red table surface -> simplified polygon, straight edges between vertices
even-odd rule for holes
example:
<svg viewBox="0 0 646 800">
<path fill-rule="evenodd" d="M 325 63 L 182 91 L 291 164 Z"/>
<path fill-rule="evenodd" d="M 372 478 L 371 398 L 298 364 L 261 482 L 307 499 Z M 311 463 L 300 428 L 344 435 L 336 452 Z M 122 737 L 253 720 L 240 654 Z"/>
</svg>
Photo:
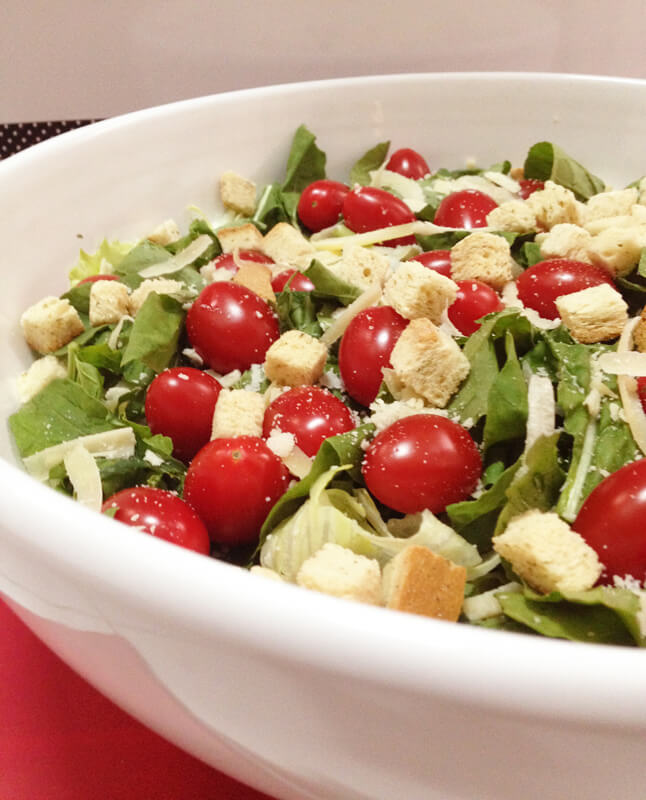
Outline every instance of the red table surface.
<svg viewBox="0 0 646 800">
<path fill-rule="evenodd" d="M 129 800 L 272 800 L 265 795 L 243 785 L 180 750 L 123 712 L 70 669 L 31 632 L 0 599 L 0 800 Z"/>
</svg>

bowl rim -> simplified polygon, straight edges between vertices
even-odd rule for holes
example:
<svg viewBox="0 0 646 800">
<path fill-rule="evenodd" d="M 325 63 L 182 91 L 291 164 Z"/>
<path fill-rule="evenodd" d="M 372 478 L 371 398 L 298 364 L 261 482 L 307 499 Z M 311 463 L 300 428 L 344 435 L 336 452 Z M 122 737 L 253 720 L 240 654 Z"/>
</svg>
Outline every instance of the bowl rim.
<svg viewBox="0 0 646 800">
<path fill-rule="evenodd" d="M 638 649 L 576 643 L 447 623 L 347 602 L 253 576 L 237 568 L 135 533 L 36 482 L 17 466 L 0 457 L 0 485 L 6 488 L 0 501 L 3 513 L 1 539 L 83 582 L 92 582 L 100 592 L 116 595 L 150 614 L 161 611 L 169 623 L 211 639 L 236 640 L 254 651 L 399 690 L 436 694 L 485 710 L 644 730 L 646 721 L 635 698 L 644 695 L 646 676 Z M 646 79 L 542 72 L 453 72 L 358 76 L 264 86 L 186 99 L 128 113 L 61 134 L 0 162 L 0 178 L 91 138 L 157 118 L 181 114 L 200 104 L 219 104 L 293 92 L 309 92 L 351 85 L 361 86 L 434 81 L 541 81 L 547 83 L 578 82 L 591 85 L 634 86 L 646 92 Z M 43 524 L 43 505 L 66 523 L 52 537 L 37 535 Z M 216 619 L 211 611 L 235 595 L 235 613 Z M 121 568 L 125 561 L 147 565 L 134 586 L 130 573 Z M 182 586 L 182 604 L 167 589 L 171 574 Z M 477 677 L 474 681 L 474 651 L 477 655 Z M 282 620 L 289 613 L 289 627 Z"/>
</svg>

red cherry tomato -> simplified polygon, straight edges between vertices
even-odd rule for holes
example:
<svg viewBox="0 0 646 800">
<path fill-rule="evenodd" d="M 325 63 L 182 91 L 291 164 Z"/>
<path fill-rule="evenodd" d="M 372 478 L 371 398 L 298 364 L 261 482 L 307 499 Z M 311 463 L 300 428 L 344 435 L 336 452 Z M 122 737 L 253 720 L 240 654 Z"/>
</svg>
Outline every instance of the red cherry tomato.
<svg viewBox="0 0 646 800">
<path fill-rule="evenodd" d="M 403 224 L 414 221 L 416 216 L 405 203 L 394 195 L 382 189 L 374 187 L 358 187 L 346 195 L 343 205 L 343 216 L 346 226 L 356 233 L 360 233 Z M 415 244 L 415 236 L 408 236 L 384 242 L 385 245 L 392 246 L 403 244 Z"/>
<path fill-rule="evenodd" d="M 545 319 L 557 319 L 559 315 L 555 302 L 558 297 L 605 283 L 614 286 L 611 276 L 603 268 L 588 263 L 567 259 L 551 259 L 537 263 L 524 271 L 516 281 L 518 296 L 525 306 L 535 310 Z"/>
<path fill-rule="evenodd" d="M 277 397 L 266 409 L 263 424 L 263 436 L 268 437 L 272 431 L 277 430 L 294 434 L 296 445 L 307 455 L 311 457 L 315 456 L 324 440 L 329 437 L 352 430 L 355 426 L 350 409 L 340 400 L 327 390 L 309 385 L 290 389 Z"/>
<path fill-rule="evenodd" d="M 646 413 L 646 377 L 642 376 L 636 378 L 637 390 L 638 395 L 645 413 Z"/>
<path fill-rule="evenodd" d="M 270 509 L 286 490 L 290 479 L 289 472 L 279 458 L 270 450 L 262 439 L 252 436 L 213 439 L 199 451 L 189 466 L 185 480 L 184 493 L 185 500 L 197 513 L 206 525 L 213 542 L 232 546 L 252 543 L 257 540 L 260 529 Z"/>
<path fill-rule="evenodd" d="M 198 369 L 186 367 L 172 367 L 158 374 L 148 388 L 145 401 L 145 413 L 148 424 L 153 434 L 161 434 L 171 438 L 174 446 L 173 453 L 176 457 L 184 461 L 190 460 L 200 448 L 210 440 L 213 411 L 222 386 L 212 376 Z"/>
<path fill-rule="evenodd" d="M 519 182 L 520 188 L 518 194 L 519 197 L 526 200 L 533 192 L 543 190 L 544 188 L 544 182 L 537 179 L 521 179 Z"/>
<path fill-rule="evenodd" d="M 438 225 L 445 227 L 463 229 L 469 229 L 487 226 L 486 217 L 494 209 L 498 207 L 496 202 L 488 195 L 477 190 L 468 189 L 451 193 L 442 200 L 437 210 L 433 221 Z"/>
<path fill-rule="evenodd" d="M 352 319 L 341 339 L 339 350 L 339 369 L 347 392 L 353 399 L 365 406 L 369 406 L 377 395 L 383 379 L 382 368 L 390 366 L 390 355 L 397 340 L 408 324 L 408 320 L 403 317 L 390 306 L 380 306 L 363 310 Z"/>
<path fill-rule="evenodd" d="M 302 273 L 293 269 L 287 269 L 278 273 L 271 282 L 272 289 L 276 293 L 283 291 L 289 280 L 289 289 L 293 291 L 302 291 L 311 292 L 315 287 L 313 282 Z"/>
<path fill-rule="evenodd" d="M 419 262 L 430 269 L 432 269 L 447 277 L 451 277 L 451 259 L 449 250 L 434 250 L 421 253 L 410 259 Z"/>
<path fill-rule="evenodd" d="M 455 301 L 448 308 L 448 318 L 457 329 L 465 336 L 469 336 L 480 328 L 481 324 L 476 321 L 488 314 L 502 310 L 504 306 L 499 296 L 493 288 L 483 282 L 472 280 L 474 281 L 457 281 L 458 291 Z"/>
<path fill-rule="evenodd" d="M 243 371 L 249 368 L 251 364 L 263 362 L 266 351 L 279 336 L 279 328 L 277 318 L 268 304 L 256 294 L 241 286 L 230 282 L 219 281 L 208 285 L 200 294 L 188 311 L 186 323 L 187 332 L 191 344 L 209 367 L 220 373 L 227 373 L 235 369 Z"/>
<path fill-rule="evenodd" d="M 604 568 L 600 582 L 605 584 L 612 583 L 613 576 L 631 576 L 642 582 L 646 579 L 646 535 L 644 525 L 646 514 L 646 459 L 641 459 L 623 467 L 607 477 L 592 491 L 583 504 L 572 526 L 596 552 Z"/>
<path fill-rule="evenodd" d="M 122 490 L 113 495 L 103 503 L 103 511 L 116 508 L 115 519 L 130 526 L 140 529 L 146 533 L 200 553 L 208 555 L 210 550 L 210 540 L 205 526 L 195 511 L 175 494 L 164 490 L 148 487 L 137 487 Z"/>
<path fill-rule="evenodd" d="M 362 473 L 369 491 L 383 504 L 401 513 L 414 513 L 427 509 L 434 513 L 442 512 L 447 505 L 466 499 L 475 488 L 481 472 L 481 456 L 472 438 L 465 428 L 447 418 L 433 414 L 417 414 L 399 420 L 378 434 L 369 446 L 362 467 Z"/>
<path fill-rule="evenodd" d="M 430 174 L 430 169 L 424 158 L 415 150 L 408 148 L 402 148 L 394 152 L 390 157 L 386 165 L 386 169 L 400 174 L 404 176 L 415 180 L 423 178 Z"/>
<path fill-rule="evenodd" d="M 115 280 L 119 280 L 118 276 L 110 274 L 95 274 L 87 277 L 79 281 L 77 285 L 79 286 L 88 283 L 92 283 L 103 280 L 108 280 L 110 281 Z"/>
<path fill-rule="evenodd" d="M 342 183 L 335 181 L 324 179 L 314 182 L 305 188 L 300 196 L 297 208 L 297 213 L 300 220 L 310 231 L 316 232 L 336 224 L 340 217 L 345 197 L 350 191 L 349 187 Z"/>
<path fill-rule="evenodd" d="M 239 260 L 252 261 L 258 263 L 269 264 L 273 264 L 274 260 L 257 250 L 239 250 L 237 255 Z M 212 260 L 211 265 L 216 268 L 225 268 L 236 273 L 239 268 L 235 260 L 233 253 L 227 253 L 219 256 Z"/>
</svg>

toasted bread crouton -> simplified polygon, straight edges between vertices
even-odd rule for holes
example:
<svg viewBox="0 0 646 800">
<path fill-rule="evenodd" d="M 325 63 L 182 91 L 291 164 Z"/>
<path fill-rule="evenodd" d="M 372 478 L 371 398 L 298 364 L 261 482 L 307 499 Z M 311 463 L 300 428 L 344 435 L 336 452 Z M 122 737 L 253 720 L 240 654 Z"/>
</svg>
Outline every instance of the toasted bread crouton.
<svg viewBox="0 0 646 800">
<path fill-rule="evenodd" d="M 36 360 L 30 365 L 29 369 L 21 374 L 17 380 L 17 390 L 20 401 L 23 403 L 27 402 L 44 388 L 52 381 L 58 378 L 66 378 L 68 373 L 66 368 L 54 355 L 47 355 Z"/>
<path fill-rule="evenodd" d="M 308 267 L 316 252 L 313 246 L 298 229 L 287 223 L 281 222 L 274 226 L 263 238 L 262 251 L 276 263 L 301 269 Z"/>
<path fill-rule="evenodd" d="M 268 266 L 264 264 L 251 261 L 245 261 L 234 275 L 232 279 L 233 283 L 240 285 L 254 292 L 267 302 L 271 303 L 275 303 L 276 299 L 275 294 L 271 285 L 272 273 Z"/>
<path fill-rule="evenodd" d="M 443 408 L 470 371 L 470 363 L 454 340 L 426 318 L 420 318 L 409 323 L 400 336 L 391 353 L 391 364 L 398 382 L 403 386 L 412 390 L 412 395 L 422 397 L 432 406 Z"/>
<path fill-rule="evenodd" d="M 457 621 L 461 612 L 466 581 L 466 568 L 455 564 L 425 547 L 416 545 L 410 545 L 400 552 L 383 568 L 382 597 L 384 605 L 389 608 L 443 620 Z"/>
<path fill-rule="evenodd" d="M 284 582 L 284 580 L 280 574 L 274 570 L 270 568 L 258 565 L 251 566 L 250 573 L 252 574 L 275 581 Z"/>
<path fill-rule="evenodd" d="M 304 561 L 296 575 L 296 583 L 300 586 L 337 597 L 370 604 L 379 605 L 381 598 L 381 571 L 377 561 L 355 553 L 350 549 L 328 542 L 312 556 Z"/>
<path fill-rule="evenodd" d="M 588 249 L 592 241 L 592 236 L 586 229 L 571 223 L 556 224 L 548 233 L 538 235 L 535 240 L 539 243 L 541 255 L 544 259 L 559 258 L 565 258 L 589 263 Z"/>
<path fill-rule="evenodd" d="M 179 281 L 166 278 L 145 279 L 129 296 L 129 312 L 131 316 L 135 316 L 151 293 L 163 295 L 168 295 L 182 301 L 185 291 L 184 285 Z"/>
<path fill-rule="evenodd" d="M 620 335 L 628 319 L 627 306 L 620 293 L 606 283 L 576 292 L 558 297 L 555 302 L 563 323 L 568 329 L 573 338 L 579 342 L 587 344 L 606 341 L 616 338 Z"/>
<path fill-rule="evenodd" d="M 179 240 L 181 236 L 180 229 L 174 220 L 168 219 L 155 228 L 147 237 L 148 240 L 161 246 L 165 246 Z"/>
<path fill-rule="evenodd" d="M 493 538 L 493 547 L 499 555 L 511 563 L 514 570 L 526 583 L 539 592 L 546 593 L 553 591 L 584 591 L 594 586 L 602 571 L 602 566 L 595 551 L 586 543 L 584 539 L 554 513 L 532 510 L 511 519 L 504 532 Z"/>
<path fill-rule="evenodd" d="M 623 190 L 602 192 L 592 196 L 584 207 L 584 223 L 588 223 L 594 220 L 604 219 L 604 218 L 630 214 L 633 204 L 638 203 L 639 193 L 636 188 L 632 187 Z"/>
<path fill-rule="evenodd" d="M 30 347 L 37 352 L 43 354 L 51 353 L 66 345 L 84 330 L 83 324 L 76 310 L 68 300 L 52 296 L 48 296 L 28 308 L 22 315 L 20 322 L 24 337 Z"/>
<path fill-rule="evenodd" d="M 451 276 L 455 281 L 470 280 L 480 280 L 498 291 L 506 284 L 513 279 L 514 263 L 511 255 L 509 243 L 502 236 L 485 232 L 476 232 L 469 235 L 453 246 L 451 250 Z"/>
<path fill-rule="evenodd" d="M 327 348 L 320 340 L 303 332 L 295 330 L 289 330 L 282 334 L 270 347 L 266 352 L 264 366 L 265 373 L 270 380 L 279 384 L 290 386 L 312 385 L 321 377 L 327 358 Z"/>
<path fill-rule="evenodd" d="M 263 246 L 263 236 L 256 226 L 251 223 L 247 223 L 243 225 L 217 229 L 216 234 L 223 253 L 230 253 L 237 249 L 242 250 L 256 250 L 261 251 Z"/>
<path fill-rule="evenodd" d="M 129 289 L 126 285 L 118 281 L 100 280 L 91 284 L 89 307 L 89 314 L 90 324 L 94 327 L 104 324 L 110 324 L 118 322 L 123 316 L 129 313 L 130 307 Z"/>
<path fill-rule="evenodd" d="M 644 226 L 635 225 L 626 227 L 609 227 L 594 235 L 588 248 L 589 260 L 593 263 L 603 267 L 614 277 L 622 277 L 629 274 L 638 263 L 640 258 L 642 248 L 646 246 L 646 230 Z"/>
<path fill-rule="evenodd" d="M 633 341 L 636 348 L 641 352 L 646 352 L 646 305 L 642 310 L 638 321 L 633 331 Z"/>
<path fill-rule="evenodd" d="M 344 251 L 342 259 L 329 268 L 345 282 L 364 290 L 376 285 L 383 286 L 390 271 L 390 263 L 388 258 L 382 254 L 372 249 L 359 246 L 353 246 Z"/>
<path fill-rule="evenodd" d="M 212 424 L 211 439 L 224 438 L 247 435 L 254 436 L 261 436 L 265 409 L 263 396 L 255 392 L 239 389 L 221 389 L 215 406 Z"/>
<path fill-rule="evenodd" d="M 536 227 L 536 218 L 534 213 L 528 205 L 522 200 L 511 200 L 501 204 L 489 213 L 486 220 L 489 227 L 499 231 L 505 231 L 516 232 L 521 234 L 533 231 Z"/>
<path fill-rule="evenodd" d="M 424 317 L 439 325 L 444 311 L 456 299 L 458 288 L 454 281 L 414 260 L 401 262 L 397 270 L 388 279 L 384 287 L 383 300 L 404 317 L 411 320 Z"/>
<path fill-rule="evenodd" d="M 256 185 L 251 181 L 246 179 L 232 171 L 229 171 L 222 174 L 220 181 L 220 193 L 223 205 L 227 208 L 246 216 L 250 216 L 254 213 L 256 202 Z"/>
<path fill-rule="evenodd" d="M 573 192 L 560 185 L 548 180 L 544 189 L 533 192 L 526 201 L 531 210 L 535 214 L 537 225 L 544 230 L 551 230 L 555 225 L 563 223 L 581 224 L 584 206 L 576 198 Z"/>
</svg>

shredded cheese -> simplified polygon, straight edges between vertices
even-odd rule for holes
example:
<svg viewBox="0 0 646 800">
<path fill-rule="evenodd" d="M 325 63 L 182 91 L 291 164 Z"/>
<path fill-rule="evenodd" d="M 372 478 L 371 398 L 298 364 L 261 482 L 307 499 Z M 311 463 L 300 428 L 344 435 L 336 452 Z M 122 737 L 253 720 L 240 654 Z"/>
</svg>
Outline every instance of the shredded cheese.
<svg viewBox="0 0 646 800">
<path fill-rule="evenodd" d="M 381 285 L 375 285 L 365 291 L 336 317 L 332 323 L 324 332 L 319 340 L 328 347 L 338 340 L 343 334 L 354 317 L 362 311 L 376 304 L 379 300 L 381 296 Z"/>
<path fill-rule="evenodd" d="M 362 233 L 345 236 L 340 236 L 318 239 L 311 239 L 311 243 L 316 250 L 331 250 L 338 251 L 350 246 L 368 246 L 402 237 L 414 235 L 426 235 L 449 232 L 455 232 L 462 229 L 450 228 L 436 225 L 431 222 L 418 220 L 411 222 L 392 226 Z M 480 227 L 477 232 L 485 232 L 493 230 L 488 227 Z"/>
<path fill-rule="evenodd" d="M 618 388 L 624 411 L 625 418 L 637 445 L 644 454 L 646 454 L 646 417 L 638 394 L 634 377 L 628 374 L 618 374 L 617 378 Z M 617 354 L 627 354 L 632 351 L 633 341 L 633 331 L 640 318 L 633 318 L 625 325 L 617 345 Z"/>
<path fill-rule="evenodd" d="M 65 453 L 63 460 L 66 470 L 74 491 L 75 499 L 82 505 L 92 510 L 100 511 L 102 506 L 103 498 L 101 479 L 100 473 L 94 457 L 83 445 L 79 443 L 76 444 Z"/>
<path fill-rule="evenodd" d="M 190 264 L 202 255 L 212 243 L 211 237 L 206 234 L 202 234 L 192 241 L 188 246 L 166 261 L 151 265 L 139 271 L 139 275 L 144 278 L 152 278 L 173 273 Z"/>
</svg>

